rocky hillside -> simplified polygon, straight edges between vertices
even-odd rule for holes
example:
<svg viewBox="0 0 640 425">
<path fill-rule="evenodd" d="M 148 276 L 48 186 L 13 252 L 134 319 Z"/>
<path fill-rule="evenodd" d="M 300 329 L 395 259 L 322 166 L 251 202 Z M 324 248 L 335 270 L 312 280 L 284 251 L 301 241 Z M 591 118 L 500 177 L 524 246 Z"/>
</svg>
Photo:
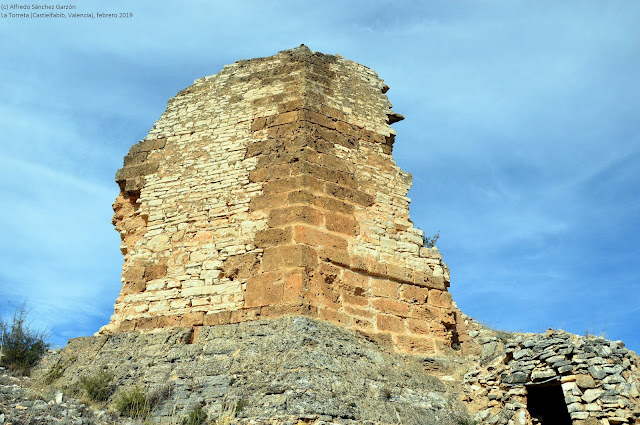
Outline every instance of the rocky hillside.
<svg viewBox="0 0 640 425">
<path fill-rule="evenodd" d="M 321 321 L 303 317 L 286 318 L 202 328 L 199 333 L 179 328 L 158 330 L 148 333 L 129 332 L 74 339 L 60 352 L 47 358 L 34 374 L 34 380 L 51 384 L 43 388 L 50 392 L 57 390 L 67 395 L 82 396 L 81 379 L 107 371 L 113 377 L 110 384 L 114 390 L 106 404 L 111 405 L 132 388 L 137 387 L 156 398 L 150 415 L 153 423 L 177 423 L 176 419 L 197 411 L 218 422 L 280 424 L 312 423 L 317 424 L 471 424 L 465 405 L 458 400 L 461 393 L 451 383 L 456 379 L 451 375 L 456 368 L 456 361 L 395 354 L 389 349 L 363 336 Z"/>
</svg>

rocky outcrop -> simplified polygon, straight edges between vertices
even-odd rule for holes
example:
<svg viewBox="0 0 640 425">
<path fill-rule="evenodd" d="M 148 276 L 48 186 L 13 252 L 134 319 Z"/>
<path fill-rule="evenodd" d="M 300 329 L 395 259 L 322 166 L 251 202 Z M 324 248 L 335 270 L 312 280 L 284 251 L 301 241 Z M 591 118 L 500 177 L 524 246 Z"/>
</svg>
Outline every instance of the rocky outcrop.
<svg viewBox="0 0 640 425">
<path fill-rule="evenodd" d="M 27 425 L 61 424 L 88 425 L 112 425 L 116 423 L 123 424 L 129 422 L 125 419 L 119 418 L 99 409 L 94 409 L 76 399 L 66 397 L 62 392 L 51 391 L 43 392 L 33 388 L 33 381 L 28 377 L 19 377 L 11 376 L 4 368 L 0 367 L 0 424 Z"/>
<path fill-rule="evenodd" d="M 169 385 L 168 397 L 152 413 L 155 422 L 168 421 L 178 413 L 183 414 L 201 406 L 211 419 L 218 417 L 232 406 L 243 406 L 235 412 L 234 423 L 283 423 L 398 424 L 458 424 L 468 418 L 464 405 L 457 400 L 457 395 L 430 372 L 438 369 L 436 359 L 395 354 L 391 347 L 383 348 L 363 336 L 325 322 L 303 317 L 283 318 L 201 328 L 197 336 L 192 329 L 169 328 L 144 333 L 128 332 L 74 339 L 57 355 L 43 363 L 37 375 L 41 377 L 55 371 L 58 377 L 53 385 L 66 394 L 76 390 L 81 377 L 107 370 L 114 375 L 114 386 L 119 389 L 110 400 L 117 398 L 118 393 L 137 385 L 152 391 Z"/>
</svg>

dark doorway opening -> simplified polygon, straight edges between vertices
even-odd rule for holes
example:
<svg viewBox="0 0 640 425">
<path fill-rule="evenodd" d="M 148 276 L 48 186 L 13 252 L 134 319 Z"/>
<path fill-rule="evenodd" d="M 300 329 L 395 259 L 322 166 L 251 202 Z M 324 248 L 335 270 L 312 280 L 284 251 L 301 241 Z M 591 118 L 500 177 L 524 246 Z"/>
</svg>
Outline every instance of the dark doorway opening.
<svg viewBox="0 0 640 425">
<path fill-rule="evenodd" d="M 527 407 L 529 412 L 533 419 L 533 424 L 548 425 L 571 425 L 572 423 L 564 398 L 563 392 L 559 381 L 542 385 L 531 385 L 527 386 Z"/>
</svg>

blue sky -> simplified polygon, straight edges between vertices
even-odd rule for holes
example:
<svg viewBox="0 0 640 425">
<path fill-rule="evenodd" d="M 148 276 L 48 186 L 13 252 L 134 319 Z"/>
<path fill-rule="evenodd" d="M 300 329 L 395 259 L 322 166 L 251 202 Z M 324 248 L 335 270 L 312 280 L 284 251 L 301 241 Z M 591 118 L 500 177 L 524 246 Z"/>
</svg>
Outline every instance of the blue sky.
<svg viewBox="0 0 640 425">
<path fill-rule="evenodd" d="M 453 298 L 464 312 L 497 329 L 535 332 L 554 327 L 580 334 L 588 332 L 624 340 L 631 349 L 640 350 L 640 248 L 637 240 L 640 235 L 640 83 L 640 1 L 547 1 L 353 1 L 349 2 L 251 1 L 77 1 L 78 12 L 134 12 L 130 20 L 0 20 L 0 193 L 3 200 L 0 212 L 0 313 L 9 314 L 12 306 L 28 298 L 34 327 L 49 327 L 54 345 L 64 345 L 69 338 L 89 335 L 107 323 L 120 288 L 119 237 L 111 225 L 111 204 L 119 191 L 113 177 L 129 147 L 143 137 L 163 111 L 168 99 L 200 77 L 217 73 L 224 65 L 238 60 L 271 55 L 305 42 L 312 50 L 340 55 L 372 67 L 391 88 L 387 95 L 406 120 L 394 125 L 398 133 L 394 155 L 399 166 L 413 174 L 411 218 L 427 235 L 440 231 L 439 248 L 451 269 Z"/>
</svg>

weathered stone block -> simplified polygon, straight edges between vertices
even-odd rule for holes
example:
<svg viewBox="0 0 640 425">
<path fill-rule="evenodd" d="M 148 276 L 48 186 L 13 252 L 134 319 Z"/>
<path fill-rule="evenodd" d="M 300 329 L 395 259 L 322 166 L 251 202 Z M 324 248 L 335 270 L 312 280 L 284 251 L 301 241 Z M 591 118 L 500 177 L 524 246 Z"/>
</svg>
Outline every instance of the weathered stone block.
<svg viewBox="0 0 640 425">
<path fill-rule="evenodd" d="M 292 224 L 300 223 L 317 226 L 323 224 L 324 218 L 323 214 L 318 210 L 309 206 L 289 206 L 291 207 L 278 208 L 270 211 L 268 225 L 272 227 L 284 226 Z"/>
<path fill-rule="evenodd" d="M 426 303 L 429 295 L 429 290 L 425 288 L 407 284 L 400 285 L 400 298 L 410 303 L 417 303 L 422 304 Z"/>
<path fill-rule="evenodd" d="M 387 279 L 381 278 L 371 277 L 371 292 L 373 296 L 384 297 L 393 299 L 397 299 L 398 295 L 398 284 L 395 282 Z"/>
<path fill-rule="evenodd" d="M 388 331 L 402 334 L 406 333 L 406 327 L 404 321 L 400 318 L 396 316 L 384 314 L 378 314 L 376 317 L 376 324 L 377 330 L 382 331 Z"/>
<path fill-rule="evenodd" d="M 429 292 L 428 303 L 433 306 L 447 309 L 451 307 L 452 298 L 450 293 L 435 289 L 431 289 Z"/>
<path fill-rule="evenodd" d="M 341 237 L 334 235 L 322 230 L 307 226 L 296 225 L 294 228 L 294 242 L 315 246 L 322 246 L 345 251 L 348 245 L 346 240 Z"/>
<path fill-rule="evenodd" d="M 262 262 L 262 271 L 272 271 L 295 267 L 307 267 L 314 268 L 317 264 L 317 253 L 315 249 L 306 245 L 289 245 L 285 246 L 278 246 L 266 248 L 263 255 Z"/>
<path fill-rule="evenodd" d="M 284 287 L 285 283 L 282 274 L 278 272 L 273 272 L 269 273 L 263 273 L 257 276 L 252 277 L 247 280 L 245 295 L 245 306 L 249 308 L 270 305 L 279 304 L 283 302 L 284 292 Z"/>
<path fill-rule="evenodd" d="M 379 311 L 388 313 L 396 315 L 402 317 L 408 317 L 410 314 L 410 308 L 408 304 L 401 301 L 384 298 L 375 298 L 371 300 L 371 305 Z"/>
</svg>

